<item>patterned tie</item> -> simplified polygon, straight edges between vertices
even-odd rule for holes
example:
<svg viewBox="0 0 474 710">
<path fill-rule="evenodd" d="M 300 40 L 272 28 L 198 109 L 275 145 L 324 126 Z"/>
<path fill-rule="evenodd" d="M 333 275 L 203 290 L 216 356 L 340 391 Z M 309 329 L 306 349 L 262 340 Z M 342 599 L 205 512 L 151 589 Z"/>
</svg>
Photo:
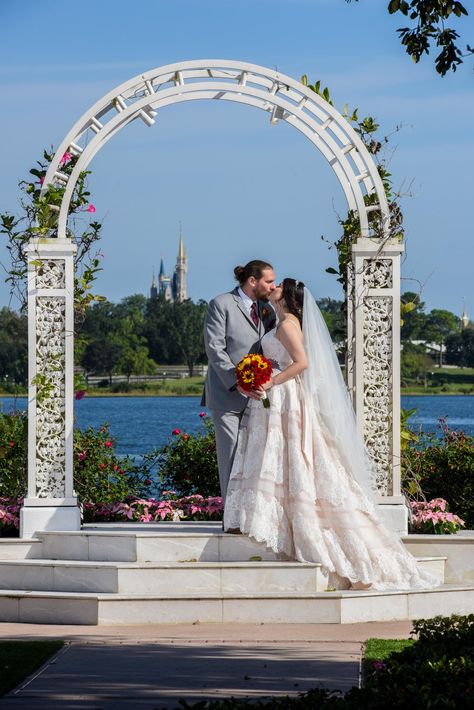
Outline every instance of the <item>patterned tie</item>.
<svg viewBox="0 0 474 710">
<path fill-rule="evenodd" d="M 256 327 L 258 328 L 259 319 L 258 314 L 257 306 L 256 302 L 253 302 L 251 306 L 250 313 L 252 319 Z"/>
</svg>

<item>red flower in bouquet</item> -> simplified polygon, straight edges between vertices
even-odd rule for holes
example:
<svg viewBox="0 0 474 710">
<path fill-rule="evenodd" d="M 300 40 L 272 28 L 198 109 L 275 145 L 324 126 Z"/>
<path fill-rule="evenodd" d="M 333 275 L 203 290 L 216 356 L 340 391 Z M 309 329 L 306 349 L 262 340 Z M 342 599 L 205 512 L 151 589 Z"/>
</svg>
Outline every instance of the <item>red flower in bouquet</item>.
<svg viewBox="0 0 474 710">
<path fill-rule="evenodd" d="M 237 382 L 242 389 L 249 392 L 257 389 L 269 381 L 272 374 L 272 365 L 270 361 L 262 355 L 258 354 L 248 354 L 236 365 L 236 370 Z M 266 396 L 262 404 L 266 407 L 270 406 L 268 398 Z"/>
</svg>

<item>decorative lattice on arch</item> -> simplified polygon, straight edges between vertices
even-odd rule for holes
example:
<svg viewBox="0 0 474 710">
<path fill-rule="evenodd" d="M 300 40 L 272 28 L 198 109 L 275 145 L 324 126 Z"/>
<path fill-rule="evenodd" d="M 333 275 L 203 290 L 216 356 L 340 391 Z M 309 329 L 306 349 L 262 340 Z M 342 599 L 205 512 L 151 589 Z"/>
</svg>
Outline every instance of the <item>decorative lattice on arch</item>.
<svg viewBox="0 0 474 710">
<path fill-rule="evenodd" d="M 383 186 L 374 161 L 359 136 L 344 117 L 326 101 L 299 82 L 281 73 L 259 66 L 238 61 L 218 60 L 193 60 L 157 68 L 135 77 L 112 90 L 83 115 L 67 135 L 57 150 L 46 174 L 43 191 L 50 184 L 64 187 L 65 191 L 58 217 L 57 237 L 67 238 L 68 209 L 80 171 L 85 170 L 98 151 L 119 131 L 134 120 L 142 120 L 146 126 L 153 126 L 159 118 L 159 112 L 167 106 L 192 100 L 214 100 L 235 102 L 255 107 L 269 113 L 271 122 L 284 120 L 305 135 L 322 154 L 334 171 L 347 199 L 348 207 L 359 215 L 362 238 L 375 236 L 370 225 L 377 225 L 377 238 L 388 234 L 389 210 Z M 67 150 L 79 158 L 70 176 L 60 170 L 60 161 Z M 378 199 L 368 206 L 364 198 L 375 193 Z"/>
</svg>

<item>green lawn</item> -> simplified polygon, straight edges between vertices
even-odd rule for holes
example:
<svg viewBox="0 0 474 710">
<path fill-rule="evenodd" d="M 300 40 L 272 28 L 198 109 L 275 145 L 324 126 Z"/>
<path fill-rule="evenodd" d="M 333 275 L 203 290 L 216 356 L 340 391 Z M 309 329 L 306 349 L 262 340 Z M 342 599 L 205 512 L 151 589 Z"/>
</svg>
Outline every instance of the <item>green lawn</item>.
<svg viewBox="0 0 474 710">
<path fill-rule="evenodd" d="M 0 697 L 17 686 L 42 665 L 54 654 L 61 649 L 64 644 L 63 640 L 49 640 L 47 641 L 0 641 Z"/>
<path fill-rule="evenodd" d="M 378 660 L 383 661 L 391 654 L 402 651 L 415 643 L 415 639 L 387 639 L 371 638 L 366 641 L 364 647 L 363 664 L 362 669 L 364 678 L 368 676 L 374 671 L 373 663 Z"/>
</svg>

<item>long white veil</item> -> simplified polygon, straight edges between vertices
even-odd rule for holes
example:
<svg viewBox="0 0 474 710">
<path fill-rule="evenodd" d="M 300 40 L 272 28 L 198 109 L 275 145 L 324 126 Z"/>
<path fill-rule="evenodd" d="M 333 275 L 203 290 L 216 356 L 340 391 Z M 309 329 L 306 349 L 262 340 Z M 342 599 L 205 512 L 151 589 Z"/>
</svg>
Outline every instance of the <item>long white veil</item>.
<svg viewBox="0 0 474 710">
<path fill-rule="evenodd" d="M 309 409 L 309 416 L 305 416 L 303 443 L 303 451 L 308 457 L 311 445 L 311 416 L 314 414 L 319 417 L 337 450 L 343 464 L 347 471 L 374 501 L 377 490 L 375 467 L 365 447 L 362 437 L 358 432 L 356 418 L 349 393 L 343 378 L 331 338 L 322 314 L 311 292 L 305 287 L 303 309 L 303 331 L 304 345 L 308 361 L 308 366 L 301 376 L 307 405 Z"/>
</svg>

